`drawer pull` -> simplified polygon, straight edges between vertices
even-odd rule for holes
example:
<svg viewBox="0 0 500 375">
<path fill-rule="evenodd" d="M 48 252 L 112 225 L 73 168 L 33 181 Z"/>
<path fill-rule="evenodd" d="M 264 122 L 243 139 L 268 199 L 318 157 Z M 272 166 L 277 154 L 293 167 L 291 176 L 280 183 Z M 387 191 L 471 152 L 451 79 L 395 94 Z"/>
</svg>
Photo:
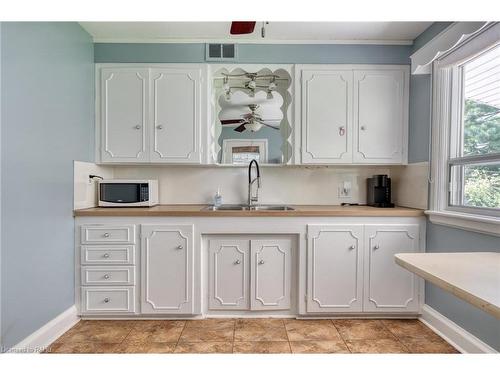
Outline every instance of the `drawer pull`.
<svg viewBox="0 0 500 375">
<path fill-rule="evenodd" d="M 104 303 L 109 303 L 110 299 L 109 298 L 105 298 L 104 301 Z"/>
<path fill-rule="evenodd" d="M 109 274 L 105 274 L 104 277 L 104 279 L 109 279 L 110 278 Z"/>
<path fill-rule="evenodd" d="M 103 256 L 105 258 L 109 258 L 110 257 L 109 253 L 104 253 Z"/>
<path fill-rule="evenodd" d="M 110 233 L 107 232 L 102 235 L 106 238 L 110 237 Z"/>
</svg>

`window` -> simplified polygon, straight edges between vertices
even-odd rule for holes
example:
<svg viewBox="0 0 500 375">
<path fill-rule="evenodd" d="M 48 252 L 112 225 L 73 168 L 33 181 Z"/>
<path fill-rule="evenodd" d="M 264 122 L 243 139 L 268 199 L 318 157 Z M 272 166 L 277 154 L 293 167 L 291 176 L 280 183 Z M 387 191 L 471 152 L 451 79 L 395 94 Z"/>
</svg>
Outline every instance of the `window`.
<svg viewBox="0 0 500 375">
<path fill-rule="evenodd" d="M 443 54 L 433 63 L 432 124 L 431 190 L 430 208 L 427 212 L 432 222 L 490 234 L 500 235 L 500 41 L 498 37 L 500 23 L 492 23 L 481 32 L 463 41 L 457 46 Z"/>
<path fill-rule="evenodd" d="M 453 209 L 479 213 L 483 210 L 489 210 L 491 215 L 497 215 L 500 208 L 500 46 L 496 46 L 462 64 L 458 65 L 454 68 L 455 80 L 457 89 L 451 94 L 458 96 L 456 109 L 458 113 L 451 123 L 450 136 L 450 156 L 448 162 L 449 184 L 449 206 Z"/>
</svg>

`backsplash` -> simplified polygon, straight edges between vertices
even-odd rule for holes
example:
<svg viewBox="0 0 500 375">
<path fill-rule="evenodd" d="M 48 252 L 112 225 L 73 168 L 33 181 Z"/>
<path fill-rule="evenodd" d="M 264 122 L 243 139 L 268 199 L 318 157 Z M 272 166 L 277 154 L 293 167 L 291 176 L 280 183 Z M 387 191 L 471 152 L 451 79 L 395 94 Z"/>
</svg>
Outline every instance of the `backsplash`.
<svg viewBox="0 0 500 375">
<path fill-rule="evenodd" d="M 305 167 L 261 167 L 261 178 L 262 186 L 259 190 L 259 202 L 264 203 L 305 204 L 326 204 L 337 205 L 343 202 L 354 202 L 362 204 L 366 202 L 366 192 L 365 179 L 375 174 L 390 174 L 390 167 Z M 219 186 L 223 197 L 223 203 L 241 203 L 247 201 L 248 177 L 248 168 L 233 167 L 139 166 L 117 166 L 113 168 L 114 178 L 159 179 L 160 204 L 207 204 L 212 203 L 215 192 Z M 351 198 L 338 198 L 338 186 L 344 181 L 351 181 L 352 185 Z"/>
</svg>

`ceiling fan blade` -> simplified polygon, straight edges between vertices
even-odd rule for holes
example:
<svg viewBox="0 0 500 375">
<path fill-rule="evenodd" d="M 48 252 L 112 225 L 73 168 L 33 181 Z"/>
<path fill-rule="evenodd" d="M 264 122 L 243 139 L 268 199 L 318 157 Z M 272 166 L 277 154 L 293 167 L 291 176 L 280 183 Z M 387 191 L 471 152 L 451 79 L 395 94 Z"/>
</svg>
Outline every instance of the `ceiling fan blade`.
<svg viewBox="0 0 500 375">
<path fill-rule="evenodd" d="M 244 119 L 229 119 L 227 120 L 220 120 L 220 121 L 222 125 L 237 124 L 242 123 L 247 121 Z"/>
<path fill-rule="evenodd" d="M 255 27 L 256 21 L 233 21 L 231 24 L 230 34 L 233 35 L 249 34 L 253 33 Z"/>
<path fill-rule="evenodd" d="M 257 119 L 254 120 L 257 122 L 258 122 L 263 125 L 273 129 L 278 130 L 280 129 L 279 126 L 276 126 L 268 124 L 261 120 Z"/>
<path fill-rule="evenodd" d="M 242 124 L 234 129 L 234 131 L 241 133 L 242 132 L 246 130 L 246 125 L 247 123 L 246 122 Z"/>
</svg>

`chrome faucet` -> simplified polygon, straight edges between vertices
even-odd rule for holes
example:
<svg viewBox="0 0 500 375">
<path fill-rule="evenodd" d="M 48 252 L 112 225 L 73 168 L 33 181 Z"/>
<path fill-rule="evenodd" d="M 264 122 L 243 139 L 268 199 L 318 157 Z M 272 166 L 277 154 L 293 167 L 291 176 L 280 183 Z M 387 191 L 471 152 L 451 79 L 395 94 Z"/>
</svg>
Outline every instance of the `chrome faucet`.
<svg viewBox="0 0 500 375">
<path fill-rule="evenodd" d="M 259 166 L 257 160 L 253 159 L 249 164 L 248 171 L 248 205 L 249 207 L 253 205 L 255 204 L 253 203 L 258 203 L 258 190 L 261 186 L 260 177 L 260 171 Z M 252 178 L 252 165 L 255 164 L 257 176 L 253 179 Z M 257 188 L 255 192 L 255 195 L 252 195 L 252 187 L 255 181 L 257 181 Z"/>
</svg>

